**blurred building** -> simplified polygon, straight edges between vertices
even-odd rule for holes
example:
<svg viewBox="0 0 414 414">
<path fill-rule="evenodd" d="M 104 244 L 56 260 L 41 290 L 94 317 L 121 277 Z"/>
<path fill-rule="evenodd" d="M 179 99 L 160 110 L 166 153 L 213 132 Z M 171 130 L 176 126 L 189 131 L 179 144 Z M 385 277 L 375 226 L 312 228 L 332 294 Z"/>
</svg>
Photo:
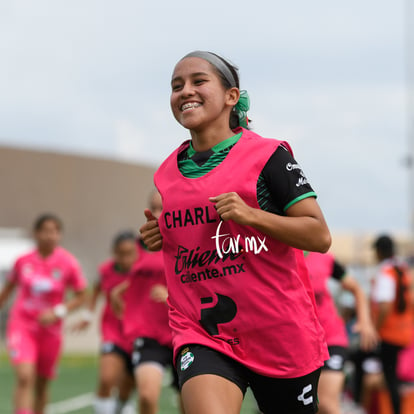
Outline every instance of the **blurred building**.
<svg viewBox="0 0 414 414">
<path fill-rule="evenodd" d="M 39 151 L 0 147 L 0 228 L 21 228 L 30 237 L 32 223 L 39 214 L 46 212 L 53 212 L 60 216 L 64 223 L 64 234 L 63 245 L 79 259 L 89 279 L 95 278 L 97 264 L 109 256 L 111 239 L 116 232 L 123 229 L 138 229 L 145 220 L 143 211 L 147 204 L 149 193 L 153 187 L 153 175 L 155 168 L 147 166 L 109 160 Z"/>
<path fill-rule="evenodd" d="M 380 235 L 387 232 L 379 232 L 375 233 L 371 232 L 359 233 L 351 231 L 347 232 L 333 232 L 332 237 L 332 245 L 330 250 L 337 258 L 341 262 L 347 265 L 359 266 L 364 267 L 375 265 L 375 260 L 374 251 L 372 247 L 374 240 Z M 414 247 L 413 242 L 410 238 L 408 233 L 394 233 L 390 232 L 389 235 L 394 238 L 396 245 L 397 255 L 411 260 L 414 256 Z"/>
</svg>

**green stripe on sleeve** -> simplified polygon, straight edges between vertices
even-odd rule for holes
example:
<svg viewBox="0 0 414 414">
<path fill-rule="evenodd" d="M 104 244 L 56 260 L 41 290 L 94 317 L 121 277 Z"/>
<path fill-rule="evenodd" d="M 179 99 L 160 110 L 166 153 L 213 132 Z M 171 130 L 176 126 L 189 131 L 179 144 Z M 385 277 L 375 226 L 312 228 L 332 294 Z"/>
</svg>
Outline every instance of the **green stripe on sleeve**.
<svg viewBox="0 0 414 414">
<path fill-rule="evenodd" d="M 317 194 L 316 193 L 312 191 L 304 194 L 296 198 L 290 202 L 285 206 L 283 210 L 284 212 L 290 207 L 298 202 L 302 200 L 310 197 L 314 197 L 317 198 Z"/>
</svg>

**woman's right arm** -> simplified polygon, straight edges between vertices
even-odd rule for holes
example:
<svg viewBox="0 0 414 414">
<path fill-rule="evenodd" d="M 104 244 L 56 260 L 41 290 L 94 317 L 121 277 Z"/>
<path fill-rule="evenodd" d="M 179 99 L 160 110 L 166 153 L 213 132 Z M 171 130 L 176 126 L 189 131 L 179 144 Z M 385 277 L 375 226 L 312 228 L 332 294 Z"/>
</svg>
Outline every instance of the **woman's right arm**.
<svg viewBox="0 0 414 414">
<path fill-rule="evenodd" d="M 112 309 L 117 317 L 120 318 L 122 317 L 125 307 L 125 302 L 123 296 L 123 295 L 128 288 L 130 284 L 129 280 L 125 280 L 112 289 L 110 293 L 110 302 Z"/>
<path fill-rule="evenodd" d="M 15 288 L 16 287 L 16 283 L 15 282 L 7 281 L 6 282 L 3 288 L 0 292 L 0 309 L 2 308 L 4 304 L 10 296 Z"/>
<path fill-rule="evenodd" d="M 353 330 L 360 334 L 360 343 L 361 347 L 364 351 L 368 351 L 374 349 L 378 341 L 377 331 L 376 333 L 375 327 L 371 319 L 368 301 L 363 290 L 355 278 L 346 274 L 341 280 L 341 284 L 344 289 L 352 293 L 355 299 L 355 303 L 357 318 L 357 322 L 354 326 Z"/>
<path fill-rule="evenodd" d="M 101 285 L 99 281 L 94 284 L 93 290 L 89 298 L 88 304 L 83 310 L 82 319 L 74 324 L 70 329 L 73 331 L 82 331 L 86 329 L 90 324 L 92 320 L 93 314 L 95 310 L 97 301 L 101 293 Z"/>
<path fill-rule="evenodd" d="M 145 209 L 144 213 L 148 221 L 140 228 L 141 237 L 143 241 L 147 248 L 151 251 L 158 251 L 162 249 L 162 236 L 158 224 L 158 220 L 154 217 L 150 209 Z"/>
<path fill-rule="evenodd" d="M 92 294 L 91 294 L 87 308 L 90 312 L 94 312 L 96 307 L 96 305 L 98 298 L 101 293 L 101 286 L 100 282 L 96 282 L 93 288 Z"/>
</svg>

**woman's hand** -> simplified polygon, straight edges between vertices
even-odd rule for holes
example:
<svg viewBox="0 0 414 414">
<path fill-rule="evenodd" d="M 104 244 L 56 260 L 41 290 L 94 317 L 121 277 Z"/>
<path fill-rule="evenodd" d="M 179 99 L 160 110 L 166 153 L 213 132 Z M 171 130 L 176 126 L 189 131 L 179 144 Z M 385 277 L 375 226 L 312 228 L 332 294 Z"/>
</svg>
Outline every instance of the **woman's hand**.
<svg viewBox="0 0 414 414">
<path fill-rule="evenodd" d="M 140 228 L 141 237 L 144 243 L 150 251 L 157 251 L 161 250 L 162 246 L 162 238 L 160 230 L 158 224 L 158 220 L 154 217 L 150 209 L 145 209 L 144 213 L 148 221 Z"/>
<path fill-rule="evenodd" d="M 44 326 L 48 326 L 53 324 L 57 322 L 59 319 L 56 315 L 53 309 L 48 309 L 44 311 L 38 316 L 38 320 L 40 324 Z"/>
<path fill-rule="evenodd" d="M 151 290 L 150 296 L 155 302 L 162 303 L 167 303 L 168 293 L 166 286 L 159 284 L 155 284 Z"/>
<path fill-rule="evenodd" d="M 217 212 L 223 221 L 231 220 L 239 224 L 244 225 L 249 225 L 251 220 L 252 214 L 255 209 L 247 205 L 242 199 L 236 192 L 232 192 L 228 193 L 224 193 L 214 197 L 210 197 L 209 201 L 214 202 Z"/>
<path fill-rule="evenodd" d="M 85 320 L 83 319 L 76 322 L 69 327 L 69 331 L 74 333 L 81 332 L 85 330 L 89 327 L 91 322 L 89 320 Z"/>
<path fill-rule="evenodd" d="M 83 309 L 82 312 L 81 319 L 74 323 L 69 326 L 69 331 L 77 333 L 86 330 L 90 325 L 92 321 L 93 317 L 93 311 L 89 309 Z"/>
</svg>

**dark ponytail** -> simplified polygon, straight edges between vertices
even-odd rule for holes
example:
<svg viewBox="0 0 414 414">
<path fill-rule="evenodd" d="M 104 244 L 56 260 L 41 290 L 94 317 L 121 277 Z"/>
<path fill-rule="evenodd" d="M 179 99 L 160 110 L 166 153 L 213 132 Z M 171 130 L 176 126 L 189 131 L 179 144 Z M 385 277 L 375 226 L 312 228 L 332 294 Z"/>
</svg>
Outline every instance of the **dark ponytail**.
<svg viewBox="0 0 414 414">
<path fill-rule="evenodd" d="M 394 266 L 394 269 L 397 275 L 396 299 L 396 309 L 398 313 L 403 313 L 406 311 L 407 307 L 406 295 L 407 287 L 403 280 L 404 276 L 404 271 L 398 266 Z"/>
</svg>

